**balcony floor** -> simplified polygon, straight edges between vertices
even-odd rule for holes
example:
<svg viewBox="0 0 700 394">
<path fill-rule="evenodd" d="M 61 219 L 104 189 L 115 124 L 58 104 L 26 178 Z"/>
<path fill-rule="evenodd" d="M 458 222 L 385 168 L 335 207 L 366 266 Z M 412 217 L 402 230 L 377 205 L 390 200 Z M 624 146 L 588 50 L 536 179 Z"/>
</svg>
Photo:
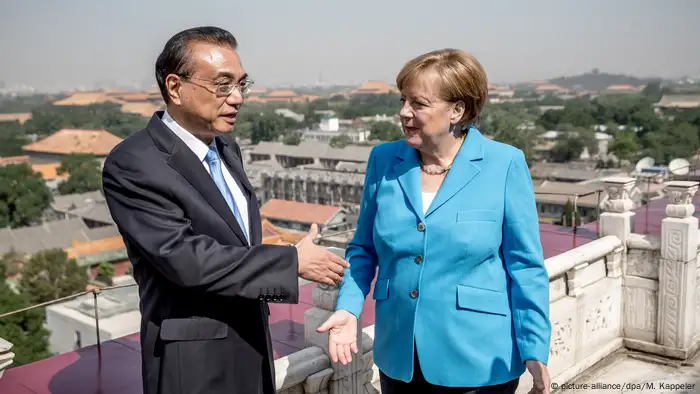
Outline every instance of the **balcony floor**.
<svg viewBox="0 0 700 394">
<path fill-rule="evenodd" d="M 560 391 L 560 393 L 573 394 L 608 393 L 700 393 L 700 355 L 697 355 L 692 359 L 682 363 L 677 360 L 670 360 L 648 355 L 624 351 L 608 357 L 571 382 L 552 382 L 559 384 L 570 384 L 574 386 Z M 621 385 L 620 389 L 615 387 L 584 387 L 585 384 L 591 385 L 596 384 Z"/>
<path fill-rule="evenodd" d="M 0 394 L 123 394 L 142 394 L 141 381 L 141 367 L 139 333 L 102 343 L 100 351 L 95 345 L 7 370 L 0 380 Z M 301 285 L 299 305 L 270 304 L 271 314 L 269 320 L 275 358 L 283 357 L 304 347 L 304 311 L 312 307 L 312 291 L 316 284 Z M 362 326 L 366 327 L 374 323 L 374 304 L 370 293 L 364 307 Z"/>
</svg>

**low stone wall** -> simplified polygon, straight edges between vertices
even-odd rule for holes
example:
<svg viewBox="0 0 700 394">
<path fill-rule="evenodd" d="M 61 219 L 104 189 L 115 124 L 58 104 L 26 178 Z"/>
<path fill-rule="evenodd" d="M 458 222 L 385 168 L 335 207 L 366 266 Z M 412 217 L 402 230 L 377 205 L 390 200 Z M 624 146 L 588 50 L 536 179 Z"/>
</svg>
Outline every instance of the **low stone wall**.
<svg viewBox="0 0 700 394">
<path fill-rule="evenodd" d="M 569 381 L 588 368 L 622 346 L 621 330 L 622 286 L 622 275 L 621 266 L 624 250 L 621 240 L 613 236 L 607 236 L 546 260 L 546 264 L 550 277 L 550 319 L 552 324 L 549 369 L 553 381 L 562 382 Z M 531 387 L 531 377 L 526 372 L 523 376 L 519 392 L 527 392 Z"/>
<path fill-rule="evenodd" d="M 12 350 L 13 345 L 9 342 L 1 338 L 0 339 L 0 378 L 3 374 L 6 369 L 8 369 L 12 365 L 15 355 L 11 350 Z"/>
</svg>

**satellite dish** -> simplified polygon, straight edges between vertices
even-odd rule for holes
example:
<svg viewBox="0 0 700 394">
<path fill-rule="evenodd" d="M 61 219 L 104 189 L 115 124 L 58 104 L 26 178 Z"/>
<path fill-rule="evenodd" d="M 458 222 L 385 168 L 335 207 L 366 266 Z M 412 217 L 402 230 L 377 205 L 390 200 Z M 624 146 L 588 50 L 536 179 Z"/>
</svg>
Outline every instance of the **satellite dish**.
<svg viewBox="0 0 700 394">
<path fill-rule="evenodd" d="M 653 167 L 655 163 L 654 159 L 651 157 L 644 157 L 638 161 L 635 167 L 635 171 L 638 172 L 642 172 L 643 169 Z"/>
<path fill-rule="evenodd" d="M 669 163 L 668 168 L 671 173 L 675 175 L 685 175 L 689 173 L 690 163 L 686 159 L 680 158 L 676 158 Z"/>
</svg>

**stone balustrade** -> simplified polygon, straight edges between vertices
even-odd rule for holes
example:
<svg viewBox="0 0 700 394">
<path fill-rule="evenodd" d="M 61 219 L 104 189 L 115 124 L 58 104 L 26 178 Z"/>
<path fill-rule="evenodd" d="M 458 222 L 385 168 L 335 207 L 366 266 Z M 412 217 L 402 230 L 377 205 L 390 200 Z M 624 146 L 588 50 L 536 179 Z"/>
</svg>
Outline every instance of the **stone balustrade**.
<svg viewBox="0 0 700 394">
<path fill-rule="evenodd" d="M 549 369 L 553 382 L 569 382 L 595 364 L 619 350 L 625 348 L 682 360 L 692 357 L 700 346 L 700 271 L 698 265 L 699 232 L 697 218 L 693 218 L 694 207 L 691 201 L 698 188 L 697 182 L 669 182 L 665 190 L 670 199 L 660 237 L 632 233 L 635 212 L 629 211 L 634 205 L 627 201 L 635 180 L 631 178 L 611 178 L 606 181 L 607 194 L 604 204 L 607 210 L 600 217 L 600 237 L 596 240 L 546 260 L 545 264 L 550 277 L 550 316 L 552 327 Z M 378 371 L 373 362 L 372 345 L 374 334 L 374 325 L 358 331 L 358 347 L 361 351 L 348 366 L 331 363 L 327 353 L 327 336 L 315 330 L 333 311 L 337 296 L 337 288 L 319 285 L 313 291 L 314 308 L 305 312 L 305 336 L 306 348 L 275 361 L 278 393 L 287 394 L 361 394 L 378 393 Z M 525 373 L 517 393 L 526 393 L 531 387 L 530 375 Z M 3 364 L 3 346 L 0 340 L 0 368 Z M 344 250 L 329 248 L 341 256 Z"/>
<path fill-rule="evenodd" d="M 3 374 L 6 369 L 7 369 L 12 365 L 15 355 L 12 351 L 13 344 L 1 338 L 0 339 L 0 378 Z"/>
</svg>

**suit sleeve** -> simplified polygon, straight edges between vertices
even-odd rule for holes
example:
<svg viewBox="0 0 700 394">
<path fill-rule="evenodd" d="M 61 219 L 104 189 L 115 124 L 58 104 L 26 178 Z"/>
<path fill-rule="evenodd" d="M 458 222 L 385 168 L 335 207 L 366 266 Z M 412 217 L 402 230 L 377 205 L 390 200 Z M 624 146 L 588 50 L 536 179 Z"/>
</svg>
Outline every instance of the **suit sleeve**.
<svg viewBox="0 0 700 394">
<path fill-rule="evenodd" d="M 126 152 L 113 153 L 105 162 L 103 170 L 103 190 L 110 212 L 120 231 L 131 247 L 169 281 L 176 286 L 202 292 L 234 297 L 293 303 L 298 301 L 298 259 L 296 247 L 291 246 L 264 245 L 246 246 L 223 245 L 207 235 L 196 233 L 182 209 L 169 198 L 169 189 L 150 174 L 143 161 L 134 155 Z"/>
<path fill-rule="evenodd" d="M 378 180 L 376 174 L 376 146 L 370 154 L 367 167 L 357 226 L 353 239 L 349 242 L 346 251 L 346 259 L 351 266 L 345 270 L 344 280 L 340 285 L 336 308 L 346 310 L 359 318 L 365 298 L 368 294 L 375 275 L 377 264 L 377 257 L 373 239 L 373 225 L 377 207 L 375 197 L 378 185 Z"/>
<path fill-rule="evenodd" d="M 549 355 L 551 328 L 549 317 L 549 277 L 546 269 L 540 240 L 538 218 L 532 181 L 523 152 L 518 150 L 512 159 L 508 171 L 506 185 L 502 249 L 507 269 L 511 279 L 511 300 L 517 345 L 523 362 L 531 359 L 547 364 Z"/>
</svg>

